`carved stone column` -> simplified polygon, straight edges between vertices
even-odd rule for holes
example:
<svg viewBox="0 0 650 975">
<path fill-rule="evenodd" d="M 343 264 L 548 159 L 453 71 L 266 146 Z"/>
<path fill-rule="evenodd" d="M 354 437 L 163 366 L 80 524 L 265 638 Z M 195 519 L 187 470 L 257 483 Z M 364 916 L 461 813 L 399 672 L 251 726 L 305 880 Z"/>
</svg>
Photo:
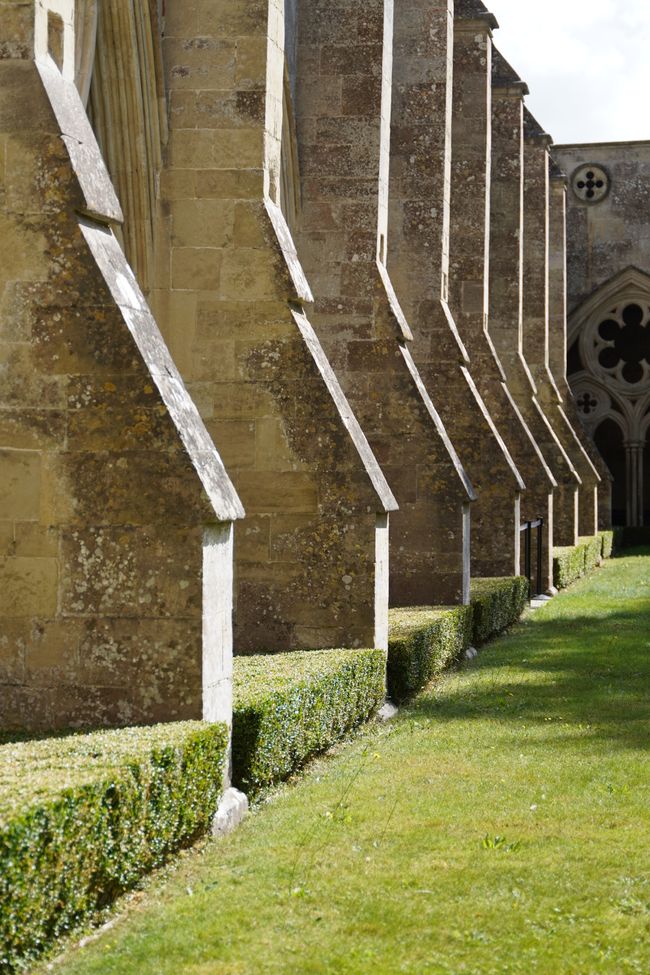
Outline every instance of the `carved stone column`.
<svg viewBox="0 0 650 975">
<path fill-rule="evenodd" d="M 626 511 L 627 525 L 631 527 L 638 527 L 643 525 L 644 521 L 644 466 L 643 462 L 645 442 L 641 441 L 626 441 L 624 445 L 626 457 L 626 480 L 627 498 Z"/>
</svg>

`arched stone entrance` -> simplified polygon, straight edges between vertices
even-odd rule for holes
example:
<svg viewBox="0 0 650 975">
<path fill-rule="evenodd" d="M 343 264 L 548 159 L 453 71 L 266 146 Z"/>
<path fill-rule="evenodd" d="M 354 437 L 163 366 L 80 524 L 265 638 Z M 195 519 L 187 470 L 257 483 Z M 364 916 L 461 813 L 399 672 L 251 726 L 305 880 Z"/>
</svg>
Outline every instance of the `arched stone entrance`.
<svg viewBox="0 0 650 975">
<path fill-rule="evenodd" d="M 595 441 L 613 476 L 612 515 L 614 525 L 637 526 L 650 525 L 650 276 L 635 268 L 628 268 L 600 288 L 571 316 L 569 327 L 569 344 L 568 377 L 582 421 Z"/>
</svg>

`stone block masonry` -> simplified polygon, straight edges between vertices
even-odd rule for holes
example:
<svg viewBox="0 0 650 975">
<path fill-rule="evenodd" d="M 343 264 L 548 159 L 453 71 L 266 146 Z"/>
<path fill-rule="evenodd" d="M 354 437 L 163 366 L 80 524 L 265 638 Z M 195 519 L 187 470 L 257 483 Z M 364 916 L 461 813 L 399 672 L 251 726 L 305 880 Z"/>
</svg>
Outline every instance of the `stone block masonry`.
<svg viewBox="0 0 650 975">
<path fill-rule="evenodd" d="M 535 266 L 525 271 L 524 258 L 524 229 L 526 225 L 524 203 L 524 97 L 528 88 L 493 46 L 491 106 L 492 182 L 490 205 L 490 280 L 488 329 L 507 379 L 509 389 L 531 432 L 556 483 L 549 505 L 547 532 L 548 549 L 545 553 L 545 577 L 552 569 L 550 562 L 552 547 L 559 537 L 575 540 L 578 527 L 578 478 L 572 464 L 544 410 L 526 355 L 545 358 L 546 331 L 542 324 L 539 350 L 529 329 L 524 351 L 524 299 L 530 304 L 536 288 L 541 289 L 542 322 L 546 314 L 546 278 L 543 270 L 534 278 Z M 539 233 L 545 234 L 545 223 Z"/>
<path fill-rule="evenodd" d="M 568 458 L 578 483 L 575 517 L 578 534 L 582 524 L 590 535 L 597 530 L 597 489 L 600 477 L 572 428 L 563 408 L 561 395 L 555 383 L 550 366 L 549 347 L 551 208 L 551 190 L 549 145 L 552 141 L 529 111 L 524 108 L 524 238 L 523 350 L 537 389 L 537 397 L 549 423 Z M 556 512 L 557 532 L 568 536 L 570 508 L 568 502 Z"/>
<path fill-rule="evenodd" d="M 161 325 L 209 431 L 223 444 L 224 459 L 249 516 L 236 535 L 235 620 L 237 652 L 386 644 L 387 575 L 378 569 L 377 550 L 395 501 L 304 310 L 312 298 L 282 209 L 282 149 L 285 90 L 284 4 L 274 1 L 251 4 L 239 0 L 199 5 L 173 0 L 166 5 L 163 45 L 166 87 L 170 103 L 170 137 L 162 165 L 154 301 Z"/>
<path fill-rule="evenodd" d="M 566 237 L 567 179 L 550 155 L 549 160 L 550 193 L 549 198 L 549 369 L 560 398 L 561 416 L 573 437 L 578 441 L 580 449 L 575 450 L 576 461 L 582 464 L 583 489 L 581 493 L 579 509 L 579 535 L 587 538 L 599 530 L 601 519 L 601 504 L 605 516 L 603 524 L 608 525 L 611 521 L 611 475 L 603 459 L 582 425 L 572 392 L 567 380 L 567 254 Z"/>
<path fill-rule="evenodd" d="M 232 521 L 244 516 L 242 507 L 211 440 L 167 350 L 111 228 L 122 214 L 74 83 L 72 16 L 61 3 L 51 5 L 64 26 L 60 66 L 49 55 L 47 23 L 53 9 L 38 3 L 35 21 L 22 21 L 24 45 L 0 61 L 0 89 L 4 95 L 0 109 L 0 135 L 4 149 L 4 192 L 0 209 L 1 237 L 7 256 L 0 272 L 0 320 L 3 377 L 0 402 L 2 433 L 2 581 L 0 659 L 0 727 L 27 729 L 126 724 L 227 715 L 210 705 L 207 672 L 219 680 L 233 651 L 230 613 L 215 614 L 215 626 L 205 625 L 202 593 L 204 534 L 218 532 L 230 538 Z"/>
<path fill-rule="evenodd" d="M 391 247 L 388 232 L 388 186 L 392 74 L 393 4 L 379 0 L 331 4 L 329 0 L 302 0 L 298 6 L 298 50 L 295 103 L 302 206 L 296 221 L 296 247 L 315 293 L 312 321 L 397 499 L 400 509 L 391 518 L 390 601 L 392 606 L 464 602 L 469 598 L 469 565 L 465 557 L 469 536 L 469 504 L 475 497 L 470 481 L 425 387 L 410 350 L 411 331 L 398 302 L 385 264 Z"/>
<path fill-rule="evenodd" d="M 650 236 L 647 219 L 650 190 L 650 142 L 602 143 L 553 147 L 552 155 L 568 179 L 567 239 L 568 373 L 581 421 L 592 443 L 601 451 L 614 479 L 601 482 L 599 510 L 602 526 L 613 513 L 616 525 L 639 526 L 650 523 L 650 470 L 648 465 L 650 416 L 647 394 L 650 360 L 637 336 L 646 330 L 650 291 Z"/>
<path fill-rule="evenodd" d="M 521 502 L 521 521 L 535 521 L 542 517 L 546 526 L 543 535 L 544 589 L 552 586 L 552 500 L 556 482 L 507 384 L 507 377 L 490 336 L 489 325 L 489 271 L 491 252 L 492 129 L 491 96 L 494 17 L 487 13 L 468 11 L 460 6 L 455 19 L 453 85 L 449 304 L 460 336 L 469 355 L 472 372 L 483 399 L 526 486 Z M 522 570 L 525 554 L 522 550 Z"/>
<path fill-rule="evenodd" d="M 0 618 L 0 726 L 43 728 L 231 716 L 232 643 L 239 654 L 335 647 L 387 647 L 388 605 L 465 603 L 471 575 L 510 576 L 521 570 L 520 522 L 545 518 L 542 584 L 552 587 L 550 551 L 607 524 L 609 479 L 577 423 L 566 372 L 565 180 L 550 164 L 549 138 L 525 110 L 525 86 L 492 45 L 496 21 L 480 0 L 167 0 L 163 3 L 97 3 L 93 0 L 0 0 Z M 575 309 L 571 375 L 616 425 L 613 388 L 595 384 L 600 360 L 583 335 L 610 297 L 622 317 L 631 293 L 645 316 L 650 268 L 618 267 L 613 278 L 602 277 L 611 235 L 623 246 L 631 197 L 642 192 L 643 148 L 632 149 L 628 171 L 602 146 L 602 172 L 616 176 L 598 205 L 571 196 L 569 231 L 596 234 L 587 271 L 571 257 L 568 283 Z M 615 507 L 642 518 L 647 403 L 626 389 L 627 436 L 610 461 L 628 468 L 625 483 L 615 483 Z M 575 176 L 579 149 L 565 146 L 562 155 Z"/>
<path fill-rule="evenodd" d="M 412 356 L 479 497 L 472 509 L 471 572 L 490 575 L 511 574 L 519 569 L 519 497 L 525 486 L 478 390 L 469 359 L 448 304 L 449 282 L 453 36 L 452 4 L 418 2 L 395 6 L 395 62 L 393 92 L 390 179 L 388 267 L 399 299 L 413 333 Z"/>
</svg>

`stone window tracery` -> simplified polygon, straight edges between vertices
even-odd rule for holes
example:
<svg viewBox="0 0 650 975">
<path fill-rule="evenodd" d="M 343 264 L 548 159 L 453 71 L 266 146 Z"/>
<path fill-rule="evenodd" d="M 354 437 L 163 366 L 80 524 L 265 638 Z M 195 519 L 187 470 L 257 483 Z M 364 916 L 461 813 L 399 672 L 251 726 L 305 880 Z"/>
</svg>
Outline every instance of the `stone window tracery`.
<svg viewBox="0 0 650 975">
<path fill-rule="evenodd" d="M 602 286 L 573 315 L 570 324 L 570 382 L 579 415 L 586 429 L 595 440 L 613 474 L 613 511 L 616 524 L 636 526 L 650 523 L 650 275 L 630 266 Z"/>
<path fill-rule="evenodd" d="M 586 203 L 598 203 L 608 195 L 610 187 L 610 180 L 609 176 L 603 167 L 593 164 L 585 164 L 577 168 L 571 179 L 573 191 L 577 198 Z"/>
<path fill-rule="evenodd" d="M 584 359 L 594 373 L 613 380 L 620 389 L 630 393 L 634 387 L 644 386 L 650 378 L 650 306 L 647 302 L 629 301 L 621 303 L 593 321 L 583 334 L 583 347 Z"/>
<path fill-rule="evenodd" d="M 577 399 L 576 403 L 580 412 L 587 416 L 588 416 L 598 408 L 598 400 L 594 398 L 593 394 L 588 391 L 584 391 Z"/>
</svg>

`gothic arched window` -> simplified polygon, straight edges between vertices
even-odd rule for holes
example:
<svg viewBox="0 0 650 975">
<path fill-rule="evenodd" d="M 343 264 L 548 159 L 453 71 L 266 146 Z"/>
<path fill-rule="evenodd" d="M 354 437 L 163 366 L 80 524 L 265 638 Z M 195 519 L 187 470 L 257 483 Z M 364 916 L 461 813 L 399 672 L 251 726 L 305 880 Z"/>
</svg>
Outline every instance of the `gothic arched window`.
<svg viewBox="0 0 650 975">
<path fill-rule="evenodd" d="M 614 475 L 613 498 L 614 523 L 635 526 L 650 523 L 650 446 L 648 439 L 650 400 L 650 276 L 634 268 L 629 268 L 604 285 L 571 316 L 569 338 L 572 368 L 569 379 L 581 418 Z"/>
</svg>

